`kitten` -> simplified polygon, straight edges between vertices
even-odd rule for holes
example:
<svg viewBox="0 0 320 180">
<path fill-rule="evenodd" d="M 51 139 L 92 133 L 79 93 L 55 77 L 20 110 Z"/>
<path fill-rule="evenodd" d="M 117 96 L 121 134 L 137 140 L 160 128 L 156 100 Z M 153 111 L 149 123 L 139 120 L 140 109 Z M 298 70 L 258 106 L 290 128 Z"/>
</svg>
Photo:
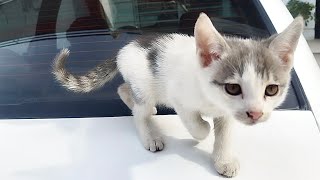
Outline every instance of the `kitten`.
<svg viewBox="0 0 320 180">
<path fill-rule="evenodd" d="M 58 81 L 69 90 L 86 93 L 102 86 L 113 78 L 119 70 L 125 81 L 118 89 L 118 94 L 123 101 L 132 111 L 136 127 L 142 143 L 146 149 L 153 152 L 161 150 L 165 147 L 160 135 L 149 120 L 152 114 L 156 114 L 156 105 L 164 105 L 175 110 L 192 136 L 197 139 L 204 139 L 209 134 L 210 124 L 202 119 L 201 115 L 214 116 L 215 143 L 212 159 L 217 172 L 228 177 L 232 177 L 236 175 L 239 169 L 239 163 L 233 156 L 231 146 L 231 130 L 232 122 L 236 119 L 246 124 L 251 125 L 261 122 L 266 121 L 275 107 L 279 106 L 284 99 L 288 90 L 290 79 L 290 72 L 293 66 L 293 55 L 303 28 L 303 19 L 299 16 L 281 33 L 262 40 L 244 39 L 233 37 L 224 37 L 215 29 L 207 14 L 201 13 L 195 25 L 194 37 L 178 34 L 171 34 L 145 39 L 136 40 L 123 47 L 114 59 L 106 61 L 83 76 L 74 76 L 65 69 L 64 63 L 69 54 L 67 49 L 62 50 L 55 58 L 53 68 L 53 73 Z"/>
</svg>

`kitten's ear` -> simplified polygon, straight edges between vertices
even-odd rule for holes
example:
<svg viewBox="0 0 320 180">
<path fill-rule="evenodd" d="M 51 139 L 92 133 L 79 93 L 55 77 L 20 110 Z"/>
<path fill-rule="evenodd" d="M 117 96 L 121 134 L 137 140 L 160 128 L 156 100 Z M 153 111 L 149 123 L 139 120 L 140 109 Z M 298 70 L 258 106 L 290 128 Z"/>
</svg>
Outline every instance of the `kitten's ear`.
<svg viewBox="0 0 320 180">
<path fill-rule="evenodd" d="M 288 66 L 291 68 L 293 64 L 293 55 L 299 40 L 299 38 L 303 30 L 304 25 L 304 21 L 302 17 L 300 16 L 296 18 L 295 19 L 283 32 L 278 35 L 270 37 L 273 39 L 269 45 L 269 48 L 281 59 L 283 64 L 288 67 Z"/>
<path fill-rule="evenodd" d="M 200 13 L 200 14 L 196 22 L 194 32 L 196 43 L 197 50 L 197 54 L 200 56 L 201 64 L 204 68 L 210 65 L 213 60 L 219 60 L 221 56 L 228 46 L 224 39 L 220 34 L 215 28 L 212 23 L 209 17 L 204 13 Z"/>
</svg>

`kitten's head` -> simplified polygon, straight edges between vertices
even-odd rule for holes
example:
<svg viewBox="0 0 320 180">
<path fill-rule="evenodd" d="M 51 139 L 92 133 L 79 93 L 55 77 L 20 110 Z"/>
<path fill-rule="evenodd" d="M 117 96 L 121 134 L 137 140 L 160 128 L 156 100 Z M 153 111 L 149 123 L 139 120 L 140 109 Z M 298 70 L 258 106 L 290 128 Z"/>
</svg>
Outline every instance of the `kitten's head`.
<svg viewBox="0 0 320 180">
<path fill-rule="evenodd" d="M 200 78 L 202 89 L 208 99 L 214 103 L 219 102 L 224 109 L 231 114 L 237 119 L 246 124 L 255 124 L 267 120 L 272 110 L 281 104 L 286 96 L 290 81 L 290 72 L 293 66 L 293 55 L 303 28 L 303 20 L 300 16 L 294 20 L 282 33 L 263 40 L 259 40 L 232 38 L 228 38 L 221 36 L 212 24 L 209 18 L 203 13 L 201 13 L 195 25 L 195 36 L 198 58 L 202 70 Z"/>
</svg>

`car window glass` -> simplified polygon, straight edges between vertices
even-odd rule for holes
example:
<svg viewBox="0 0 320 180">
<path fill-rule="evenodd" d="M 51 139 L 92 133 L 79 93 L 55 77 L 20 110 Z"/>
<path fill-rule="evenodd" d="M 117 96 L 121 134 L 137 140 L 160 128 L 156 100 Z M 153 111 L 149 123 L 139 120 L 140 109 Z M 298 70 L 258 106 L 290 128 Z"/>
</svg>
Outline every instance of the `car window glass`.
<svg viewBox="0 0 320 180">
<path fill-rule="evenodd" d="M 169 1 L 163 0 L 35 0 L 1 0 L 0 6 L 0 118 L 67 117 L 110 116 L 131 115 L 131 113 L 120 100 L 116 92 L 118 86 L 124 80 L 119 76 L 99 90 L 86 94 L 79 94 L 67 91 L 56 82 L 51 73 L 51 66 L 53 58 L 64 47 L 71 49 L 71 54 L 66 64 L 67 68 L 75 74 L 83 74 L 93 67 L 107 59 L 112 59 L 120 48 L 135 38 L 151 33 L 180 33 L 193 35 L 194 24 L 200 12 L 206 12 L 217 28 L 222 34 L 240 36 L 246 38 L 257 38 L 266 37 L 271 34 L 259 9 L 255 0 L 175 0 Z M 295 91 L 293 86 L 285 104 L 280 108 L 287 109 L 299 109 L 300 107 Z M 168 110 L 160 110 L 158 114 L 168 114 Z"/>
</svg>

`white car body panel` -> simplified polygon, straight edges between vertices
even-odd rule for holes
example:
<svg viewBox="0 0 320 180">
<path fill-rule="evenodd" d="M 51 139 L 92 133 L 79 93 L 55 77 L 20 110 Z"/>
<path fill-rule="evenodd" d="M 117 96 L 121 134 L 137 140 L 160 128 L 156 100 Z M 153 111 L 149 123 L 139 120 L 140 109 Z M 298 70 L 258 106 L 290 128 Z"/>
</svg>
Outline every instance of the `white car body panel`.
<svg viewBox="0 0 320 180">
<path fill-rule="evenodd" d="M 138 140 L 131 117 L 105 118 L 59 119 L 35 120 L 0 120 L 0 179 L 7 180 L 111 180 L 129 180 L 198 179 L 204 180 L 225 179 L 217 174 L 210 159 L 214 138 L 212 134 L 205 140 L 199 143 L 191 137 L 176 115 L 170 116 L 156 116 L 156 122 L 162 126 L 162 131 L 165 136 L 166 146 L 162 152 L 152 153 L 145 150 Z M 320 179 L 320 136 L 311 111 L 279 111 L 274 113 L 269 121 L 255 126 L 245 126 L 241 124 L 236 124 L 235 129 L 234 149 L 241 164 L 240 172 L 235 179 L 244 180 L 271 180 L 280 179 L 299 180 L 304 179 L 313 180 Z"/>
<path fill-rule="evenodd" d="M 302 85 L 311 107 L 318 124 L 319 126 L 320 122 L 320 70 L 318 65 L 304 37 L 301 37 L 296 51 L 295 56 L 294 67 Z M 277 31 L 278 32 L 282 32 L 290 23 L 293 19 L 291 15 L 284 4 L 281 0 L 260 0 L 260 1 L 272 22 Z"/>
<path fill-rule="evenodd" d="M 162 152 L 152 153 L 143 148 L 136 134 L 133 122 L 131 117 L 103 118 L 78 118 L 56 119 L 18 120 L 0 120 L 0 180 L 110 180 L 116 179 L 123 180 L 194 179 L 209 180 L 225 178 L 217 174 L 210 159 L 214 138 L 212 132 L 207 139 L 199 143 L 190 136 L 176 115 L 155 116 L 155 121 L 161 125 L 166 145 Z M 320 179 L 320 136 L 316 120 L 320 121 L 320 72 L 316 62 L 303 37 L 301 37 L 295 57 L 295 68 L 313 111 L 275 111 L 269 121 L 253 126 L 246 126 L 236 123 L 235 129 L 234 148 L 241 165 L 239 175 L 233 179 L 246 180 L 260 180 L 281 179 L 297 180 L 306 179 L 311 180 Z M 269 15 L 276 29 L 280 33 L 293 19 L 280 0 L 260 0 Z"/>
</svg>

